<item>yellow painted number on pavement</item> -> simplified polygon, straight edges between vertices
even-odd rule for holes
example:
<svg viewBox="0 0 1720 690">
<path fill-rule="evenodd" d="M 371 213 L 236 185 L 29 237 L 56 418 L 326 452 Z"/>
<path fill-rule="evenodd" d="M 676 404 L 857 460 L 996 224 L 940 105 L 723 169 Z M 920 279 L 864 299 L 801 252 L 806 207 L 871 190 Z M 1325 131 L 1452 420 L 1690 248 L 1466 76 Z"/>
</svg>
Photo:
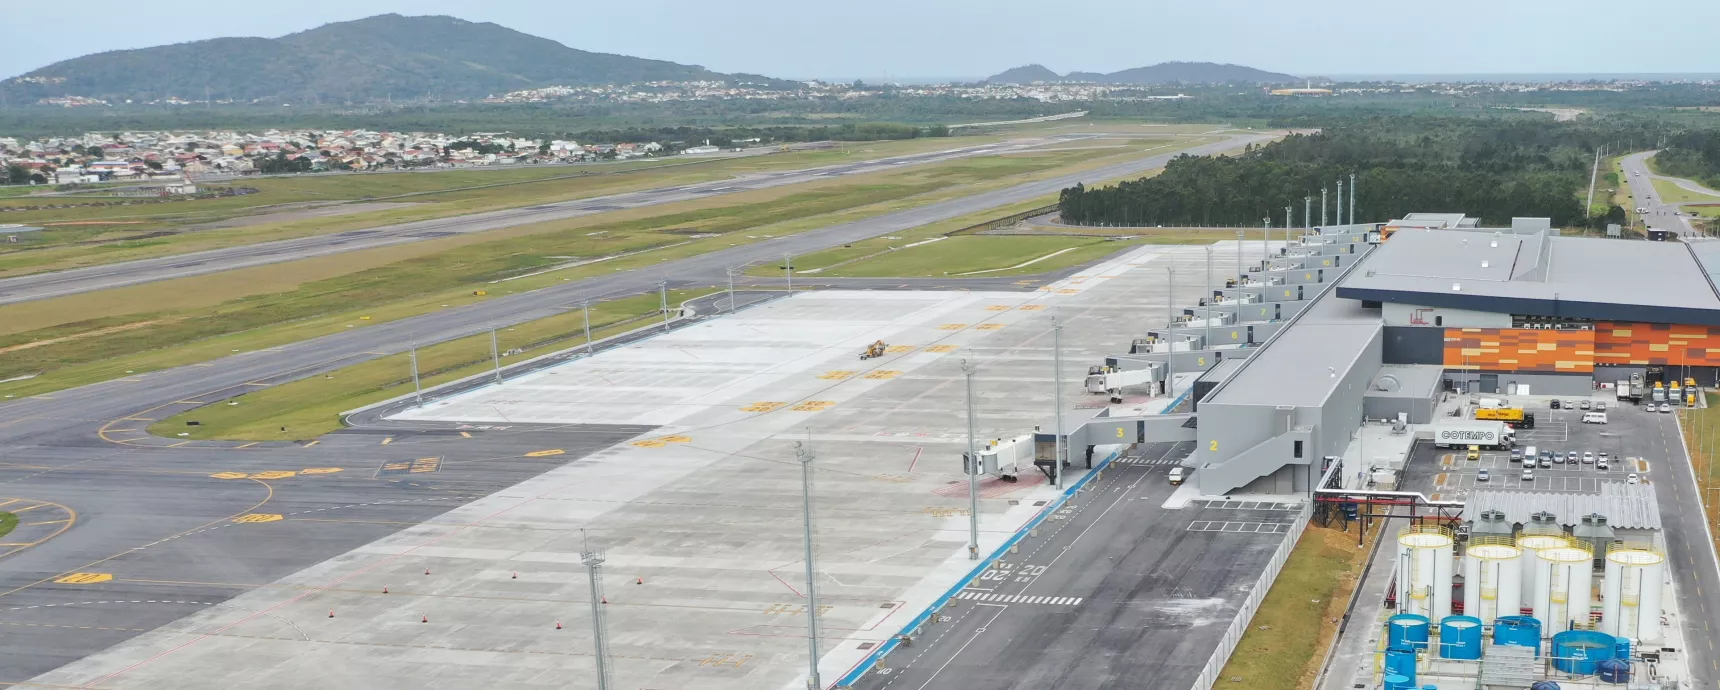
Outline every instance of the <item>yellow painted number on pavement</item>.
<svg viewBox="0 0 1720 690">
<path fill-rule="evenodd" d="M 986 323 L 978 326 L 975 330 L 990 331 L 998 330 L 1004 327 L 1004 324 L 998 323 Z"/>
<path fill-rule="evenodd" d="M 891 370 L 879 370 L 868 373 L 862 377 L 868 379 L 879 380 L 890 379 L 900 375 L 901 371 Z"/>
<path fill-rule="evenodd" d="M 279 521 L 283 519 L 283 516 L 279 514 L 254 514 L 241 515 L 233 520 L 234 523 L 261 523 Z"/>
<path fill-rule="evenodd" d="M 830 380 L 841 380 L 853 376 L 854 372 L 850 370 L 832 370 L 818 376 L 819 379 Z"/>
<path fill-rule="evenodd" d="M 807 401 L 789 408 L 793 411 L 807 412 L 820 411 L 833 407 L 836 403 L 833 401 Z"/>
<path fill-rule="evenodd" d="M 543 457 L 560 455 L 564 453 L 565 451 L 561 449 L 549 449 L 547 450 L 533 451 L 525 454 L 525 457 Z"/>
<path fill-rule="evenodd" d="M 70 573 L 55 579 L 54 582 L 62 584 L 92 584 L 111 581 L 114 575 L 107 573 L 77 572 L 79 573 Z"/>
<path fill-rule="evenodd" d="M 328 474 L 337 473 L 343 471 L 342 468 L 330 467 L 322 467 L 320 468 L 307 468 L 300 471 L 301 474 Z"/>
<path fill-rule="evenodd" d="M 1215 452 L 1218 451 L 1218 440 L 1214 439 L 1210 441 L 1209 447 L 1209 451 Z"/>
<path fill-rule="evenodd" d="M 937 326 L 938 330 L 951 331 L 960 330 L 967 327 L 968 324 L 964 323 L 947 323 Z"/>
<path fill-rule="evenodd" d="M 267 471 L 253 474 L 249 478 L 263 480 L 288 478 L 296 476 L 297 472 L 291 471 Z"/>
<path fill-rule="evenodd" d="M 220 479 L 244 479 L 249 477 L 249 473 L 239 472 L 221 472 L 210 475 L 210 477 Z"/>
<path fill-rule="evenodd" d="M 926 348 L 926 352 L 939 353 L 946 353 L 954 351 L 959 347 L 955 345 L 951 345 L 946 344 L 942 345 L 937 345 Z"/>
<path fill-rule="evenodd" d="M 752 403 L 740 408 L 740 411 L 760 413 L 769 412 L 782 407 L 786 404 L 782 402 L 766 401 Z"/>
<path fill-rule="evenodd" d="M 917 347 L 910 345 L 896 345 L 892 346 L 888 346 L 885 351 L 887 353 L 901 353 L 913 351 Z"/>
</svg>

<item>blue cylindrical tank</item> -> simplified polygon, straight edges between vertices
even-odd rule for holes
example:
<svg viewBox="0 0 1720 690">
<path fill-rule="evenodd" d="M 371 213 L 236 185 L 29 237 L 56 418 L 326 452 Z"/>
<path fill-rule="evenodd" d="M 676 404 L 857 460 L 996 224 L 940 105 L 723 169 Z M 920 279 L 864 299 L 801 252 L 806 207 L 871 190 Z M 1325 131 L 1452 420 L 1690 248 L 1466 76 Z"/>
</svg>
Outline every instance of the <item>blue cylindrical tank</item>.
<svg viewBox="0 0 1720 690">
<path fill-rule="evenodd" d="M 1494 644 L 1522 646 L 1535 649 L 1538 657 L 1541 647 L 1541 622 L 1532 616 L 1501 616 L 1494 621 Z"/>
<path fill-rule="evenodd" d="M 1482 658 L 1482 621 L 1477 617 L 1459 615 L 1446 617 L 1441 621 L 1439 651 L 1441 658 L 1471 660 Z"/>
<path fill-rule="evenodd" d="M 1427 649 L 1431 626 L 1429 617 L 1415 614 L 1399 614 L 1391 617 L 1388 621 L 1387 647 L 1409 646 L 1418 649 Z"/>
<path fill-rule="evenodd" d="M 1384 690 L 1416 690 L 1412 680 L 1400 675 L 1389 674 L 1384 677 Z"/>
<path fill-rule="evenodd" d="M 1571 630 L 1554 634 L 1552 641 L 1553 665 L 1557 670 L 1576 675 L 1592 675 L 1596 673 L 1599 662 L 1613 658 L 1616 648 L 1616 639 L 1611 635 L 1595 631 Z"/>
<path fill-rule="evenodd" d="M 1629 638 L 1623 637 L 1617 637 L 1614 658 L 1628 661 L 1631 657 L 1631 642 Z"/>
<path fill-rule="evenodd" d="M 1537 681 L 1530 686 L 1530 690 L 1560 690 L 1560 687 L 1558 683 L 1553 681 Z"/>
<path fill-rule="evenodd" d="M 1629 682 L 1631 673 L 1629 662 L 1617 658 L 1600 661 L 1597 665 L 1597 670 L 1599 677 L 1602 682 L 1613 684 L 1625 684 Z"/>
<path fill-rule="evenodd" d="M 1385 654 L 1384 665 L 1384 674 L 1389 675 L 1398 675 L 1409 679 L 1413 690 L 1413 683 L 1416 676 L 1417 654 L 1416 650 L 1412 647 L 1405 645 L 1388 648 Z"/>
</svg>

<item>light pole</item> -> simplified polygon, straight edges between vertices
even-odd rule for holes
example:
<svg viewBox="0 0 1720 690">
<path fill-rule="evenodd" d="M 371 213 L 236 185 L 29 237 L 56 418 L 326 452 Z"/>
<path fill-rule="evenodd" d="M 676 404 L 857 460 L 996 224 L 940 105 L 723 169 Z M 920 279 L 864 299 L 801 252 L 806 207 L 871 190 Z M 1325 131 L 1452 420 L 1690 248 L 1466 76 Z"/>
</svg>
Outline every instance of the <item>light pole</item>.
<svg viewBox="0 0 1720 690">
<path fill-rule="evenodd" d="M 422 407 L 423 404 L 421 384 L 419 374 L 415 343 L 411 345 L 409 352 L 409 357 L 411 373 L 415 390 L 415 399 L 417 407 Z"/>
<path fill-rule="evenodd" d="M 784 266 L 785 278 L 787 285 L 787 290 L 792 292 L 792 254 L 786 253 L 784 255 Z"/>
<path fill-rule="evenodd" d="M 660 294 L 660 309 L 663 315 L 663 329 L 666 333 L 669 329 L 670 321 L 667 297 L 666 280 L 659 282 Z"/>
<path fill-rule="evenodd" d="M 735 271 L 734 267 L 730 267 L 724 270 L 727 274 L 728 284 L 729 310 L 732 315 L 736 310 L 736 304 L 734 292 L 734 275 Z"/>
<path fill-rule="evenodd" d="M 1174 388 L 1174 327 L 1175 323 L 1174 312 L 1174 266 L 1167 266 L 1167 282 L 1168 286 L 1167 309 L 1167 360 L 1165 387 L 1165 396 L 1172 397 Z"/>
<path fill-rule="evenodd" d="M 809 674 L 807 683 L 809 690 L 822 690 L 818 667 L 819 658 L 818 643 L 817 610 L 818 606 L 814 573 L 813 524 L 812 462 L 816 454 L 810 446 L 810 429 L 807 443 L 795 442 L 795 451 L 803 470 L 803 517 L 805 552 L 804 556 L 808 605 L 807 610 L 807 625 L 809 656 Z"/>
<path fill-rule="evenodd" d="M 1340 226 L 1344 225 L 1344 183 L 1341 177 L 1337 182 L 1336 202 L 1335 206 L 1336 224 Z"/>
<path fill-rule="evenodd" d="M 1289 247 L 1291 236 L 1291 229 L 1294 225 L 1293 220 L 1293 210 L 1292 206 L 1288 205 L 1285 207 L 1286 215 L 1285 229 L 1286 237 L 1286 247 Z"/>
<path fill-rule="evenodd" d="M 1356 213 L 1355 210 L 1357 186 L 1356 183 L 1356 174 L 1350 173 L 1350 183 L 1349 206 L 1348 216 L 1350 224 L 1356 224 L 1355 217 Z"/>
<path fill-rule="evenodd" d="M 589 305 L 589 301 L 582 301 L 581 304 L 583 315 L 583 323 L 586 340 L 586 349 L 588 356 L 592 354 L 593 350 Z"/>
<path fill-rule="evenodd" d="M 1304 227 L 1312 227 L 1311 205 L 1312 195 L 1305 195 L 1304 200 Z"/>
<path fill-rule="evenodd" d="M 1203 297 L 1205 312 L 1205 337 L 1202 350 L 1208 350 L 1213 347 L 1212 334 L 1212 317 L 1214 312 L 1212 284 L 1212 261 L 1213 257 L 1212 248 L 1209 244 L 1205 249 L 1206 266 L 1205 285 L 1205 293 Z"/>
<path fill-rule="evenodd" d="M 1054 420 L 1055 425 L 1054 448 L 1056 459 L 1056 465 L 1054 469 L 1054 486 L 1059 489 L 1063 489 L 1063 475 L 1062 470 L 1069 452 L 1063 434 L 1063 370 L 1061 352 L 1061 334 L 1062 326 L 1055 313 L 1052 318 L 1054 357 L 1054 383 L 1055 387 L 1054 402 L 1055 411 Z"/>
<path fill-rule="evenodd" d="M 591 551 L 587 542 L 586 547 L 581 555 L 581 562 L 587 567 L 591 599 L 594 651 L 597 673 L 597 686 L 599 690 L 608 690 L 611 673 L 608 662 L 606 615 L 604 606 L 605 602 L 601 580 L 601 566 L 606 560 L 603 554 Z"/>
<path fill-rule="evenodd" d="M 502 376 L 499 361 L 499 347 L 496 327 L 492 327 L 490 330 L 492 350 L 492 354 L 495 376 L 495 381 L 498 385 L 502 383 Z"/>
<path fill-rule="evenodd" d="M 1324 227 L 1328 225 L 1327 218 L 1328 196 L 1328 188 L 1322 188 L 1321 198 L 1322 202 L 1321 211 L 1321 226 Z"/>
<path fill-rule="evenodd" d="M 977 487 L 977 478 L 980 468 L 976 444 L 976 424 L 974 402 L 974 376 L 977 366 L 968 359 L 963 359 L 960 364 L 965 380 L 965 392 L 967 412 L 967 461 L 964 468 L 968 475 L 970 507 L 970 531 L 969 560 L 978 560 Z"/>
</svg>

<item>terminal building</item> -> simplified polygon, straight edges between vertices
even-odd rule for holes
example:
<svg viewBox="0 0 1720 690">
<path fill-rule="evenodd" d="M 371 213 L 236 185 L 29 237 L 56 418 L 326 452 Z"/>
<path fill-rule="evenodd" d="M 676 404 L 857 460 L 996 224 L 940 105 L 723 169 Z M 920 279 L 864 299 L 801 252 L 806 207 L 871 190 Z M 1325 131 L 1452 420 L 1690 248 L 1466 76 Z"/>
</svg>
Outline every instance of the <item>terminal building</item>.
<svg viewBox="0 0 1720 690">
<path fill-rule="evenodd" d="M 1720 268 L 1720 243 L 1672 243 L 1562 236 L 1543 219 L 1515 218 L 1510 227 L 1488 228 L 1460 214 L 1413 214 L 1391 222 L 1312 229 L 1271 258 L 1177 313 L 1166 328 L 1150 332 L 1127 352 L 1105 360 L 1114 370 L 1145 370 L 1155 386 L 1181 387 L 1190 376 L 1198 449 L 1188 462 L 1203 495 L 1258 494 L 1288 495 L 1312 493 L 1326 457 L 1340 456 L 1366 418 L 1428 424 L 1435 400 L 1445 391 L 1523 395 L 1586 395 L 1622 380 L 1715 383 L 1720 372 L 1720 297 L 1713 276 Z"/>
</svg>

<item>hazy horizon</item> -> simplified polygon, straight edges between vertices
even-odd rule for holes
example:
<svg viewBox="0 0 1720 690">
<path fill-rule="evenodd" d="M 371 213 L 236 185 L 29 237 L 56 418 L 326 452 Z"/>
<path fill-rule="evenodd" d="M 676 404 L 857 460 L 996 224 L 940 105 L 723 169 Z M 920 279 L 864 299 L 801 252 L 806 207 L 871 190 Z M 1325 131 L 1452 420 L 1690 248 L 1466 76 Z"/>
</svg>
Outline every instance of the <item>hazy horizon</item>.
<svg viewBox="0 0 1720 690">
<path fill-rule="evenodd" d="M 495 0 L 479 5 L 449 0 L 303 0 L 288 6 L 252 6 L 202 0 L 156 0 L 144 14 L 128 1 L 96 0 L 78 5 L 24 4 L 7 9 L 11 27 L 77 26 L 77 31 L 15 30 L 2 33 L 12 49 L 0 53 L 0 75 L 7 79 L 78 55 L 232 36 L 276 37 L 326 24 L 386 13 L 448 15 L 475 22 L 491 22 L 585 50 L 697 64 L 721 72 L 748 72 L 788 78 L 882 79 L 921 82 L 931 79 L 976 79 L 1021 65 L 1039 63 L 1061 74 L 1073 71 L 1108 72 L 1169 61 L 1231 63 L 1302 76 L 1383 75 L 1700 75 L 1720 73 L 1720 51 L 1708 50 L 1707 28 L 1720 21 L 1720 4 L 1695 0 L 1660 0 L 1632 7 L 1634 15 L 1678 17 L 1678 22 L 1656 22 L 1654 49 L 1601 51 L 1574 48 L 1570 37 L 1594 34 L 1592 17 L 1617 6 L 1595 0 L 1520 0 L 1511 3 L 1454 0 L 1434 14 L 1418 6 L 1377 5 L 1363 0 L 1314 0 L 1293 6 L 1265 0 L 1236 0 L 1223 7 L 1075 0 L 1056 6 L 1071 30 L 1058 31 L 1044 4 L 1019 0 L 958 0 L 936 4 L 890 0 L 871 3 L 864 12 L 776 0 L 716 4 L 674 0 L 641 0 L 623 5 L 548 6 L 523 0 Z"/>
</svg>

